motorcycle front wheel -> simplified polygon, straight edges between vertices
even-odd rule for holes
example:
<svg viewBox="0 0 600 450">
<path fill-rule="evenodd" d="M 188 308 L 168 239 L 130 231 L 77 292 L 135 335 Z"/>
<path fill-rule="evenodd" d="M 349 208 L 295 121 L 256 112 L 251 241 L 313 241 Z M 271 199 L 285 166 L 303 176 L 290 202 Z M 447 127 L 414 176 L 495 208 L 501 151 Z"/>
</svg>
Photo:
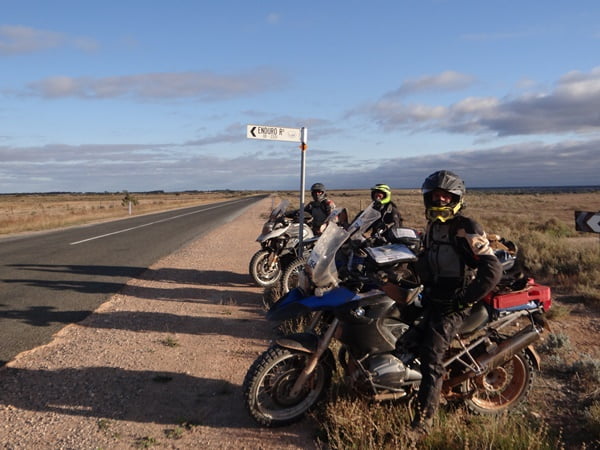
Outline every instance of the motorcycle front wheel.
<svg viewBox="0 0 600 450">
<path fill-rule="evenodd" d="M 282 294 L 285 294 L 297 286 L 298 288 L 299 274 L 303 269 L 306 262 L 306 258 L 302 256 L 301 258 L 297 258 L 290 263 L 285 270 L 282 276 Z"/>
<path fill-rule="evenodd" d="M 333 370 L 332 366 L 327 362 L 327 358 L 322 358 L 302 389 L 297 395 L 292 396 L 290 392 L 299 375 L 302 371 L 311 355 L 303 352 L 294 351 L 275 345 L 267 350 L 253 363 L 245 377 L 243 385 L 245 404 L 252 417 L 260 424 L 267 427 L 283 426 L 299 420 L 324 397 L 330 384 Z M 330 351 L 327 356 L 333 358 Z"/>
<path fill-rule="evenodd" d="M 253 279 L 259 286 L 268 287 L 275 285 L 281 277 L 282 273 L 281 261 L 277 256 L 274 262 L 269 262 L 270 258 L 271 252 L 264 250 L 260 250 L 252 256 L 249 265 L 249 272 Z"/>
<path fill-rule="evenodd" d="M 534 379 L 534 367 L 532 356 L 524 349 L 501 365 L 490 370 L 484 374 L 464 382 L 461 387 L 463 392 L 472 392 L 471 396 L 466 400 L 467 408 L 476 413 L 486 415 L 496 415 L 514 408 L 526 399 Z"/>
</svg>

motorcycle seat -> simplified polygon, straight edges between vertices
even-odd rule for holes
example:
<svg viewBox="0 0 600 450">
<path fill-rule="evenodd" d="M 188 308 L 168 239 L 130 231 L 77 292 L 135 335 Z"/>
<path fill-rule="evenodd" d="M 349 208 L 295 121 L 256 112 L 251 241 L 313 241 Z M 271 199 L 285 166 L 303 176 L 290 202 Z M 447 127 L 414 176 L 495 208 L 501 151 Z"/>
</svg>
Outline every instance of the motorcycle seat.
<svg viewBox="0 0 600 450">
<path fill-rule="evenodd" d="M 475 305 L 474 305 L 469 316 L 465 319 L 459 331 L 459 335 L 464 335 L 469 334 L 475 331 L 480 328 L 488 322 L 489 318 L 489 313 L 483 302 L 479 302 Z"/>
</svg>

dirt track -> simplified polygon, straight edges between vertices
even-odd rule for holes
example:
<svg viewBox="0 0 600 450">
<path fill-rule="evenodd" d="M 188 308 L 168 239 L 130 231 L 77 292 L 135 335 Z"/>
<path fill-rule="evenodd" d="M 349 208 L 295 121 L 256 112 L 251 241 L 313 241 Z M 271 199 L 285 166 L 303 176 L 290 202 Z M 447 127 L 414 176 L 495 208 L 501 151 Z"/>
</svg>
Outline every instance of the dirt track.
<svg viewBox="0 0 600 450">
<path fill-rule="evenodd" d="M 76 449 L 178 448 L 264 448 L 314 448 L 313 431 L 307 422 L 281 429 L 269 430 L 258 428 L 243 408 L 241 385 L 246 370 L 259 353 L 263 351 L 272 335 L 271 325 L 263 319 L 262 290 L 253 285 L 247 271 L 248 261 L 258 247 L 255 240 L 272 200 L 266 199 L 246 210 L 239 218 L 158 262 L 82 322 L 68 326 L 56 335 L 52 343 L 20 355 L 0 371 L 0 441 L 2 448 Z"/>
</svg>

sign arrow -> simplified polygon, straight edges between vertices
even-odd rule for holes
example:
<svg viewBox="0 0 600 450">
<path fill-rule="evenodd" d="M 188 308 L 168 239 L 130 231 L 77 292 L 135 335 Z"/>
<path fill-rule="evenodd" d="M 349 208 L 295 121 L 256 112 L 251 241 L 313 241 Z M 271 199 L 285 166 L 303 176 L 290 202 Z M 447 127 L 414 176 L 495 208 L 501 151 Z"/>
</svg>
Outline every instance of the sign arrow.
<svg viewBox="0 0 600 450">
<path fill-rule="evenodd" d="M 600 233 L 600 213 L 586 212 L 579 211 L 575 211 L 576 231 L 593 232 Z"/>
<path fill-rule="evenodd" d="M 268 125 L 247 125 L 247 138 L 254 139 L 275 140 L 280 141 L 301 142 L 302 137 L 301 134 L 301 129 L 297 128 L 291 128 Z"/>
<path fill-rule="evenodd" d="M 591 229 L 593 232 L 600 233 L 600 214 L 595 214 L 587 220 L 587 224 Z"/>
</svg>

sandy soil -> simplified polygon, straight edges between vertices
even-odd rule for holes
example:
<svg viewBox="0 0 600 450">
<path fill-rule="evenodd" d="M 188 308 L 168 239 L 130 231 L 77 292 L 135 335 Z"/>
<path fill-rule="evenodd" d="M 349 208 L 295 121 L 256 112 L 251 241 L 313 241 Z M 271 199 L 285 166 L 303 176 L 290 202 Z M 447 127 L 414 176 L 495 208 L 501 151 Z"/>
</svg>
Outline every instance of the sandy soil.
<svg viewBox="0 0 600 450">
<path fill-rule="evenodd" d="M 65 327 L 50 344 L 22 354 L 0 371 L 0 444 L 5 449 L 51 449 L 204 448 L 225 449 L 314 448 L 314 432 L 308 423 L 275 430 L 262 429 L 256 426 L 243 407 L 241 385 L 247 369 L 273 336 L 271 325 L 264 320 L 263 291 L 252 283 L 248 271 L 248 260 L 259 247 L 255 240 L 272 201 L 268 198 L 248 208 L 239 218 L 156 263 L 82 322 Z"/>
</svg>

